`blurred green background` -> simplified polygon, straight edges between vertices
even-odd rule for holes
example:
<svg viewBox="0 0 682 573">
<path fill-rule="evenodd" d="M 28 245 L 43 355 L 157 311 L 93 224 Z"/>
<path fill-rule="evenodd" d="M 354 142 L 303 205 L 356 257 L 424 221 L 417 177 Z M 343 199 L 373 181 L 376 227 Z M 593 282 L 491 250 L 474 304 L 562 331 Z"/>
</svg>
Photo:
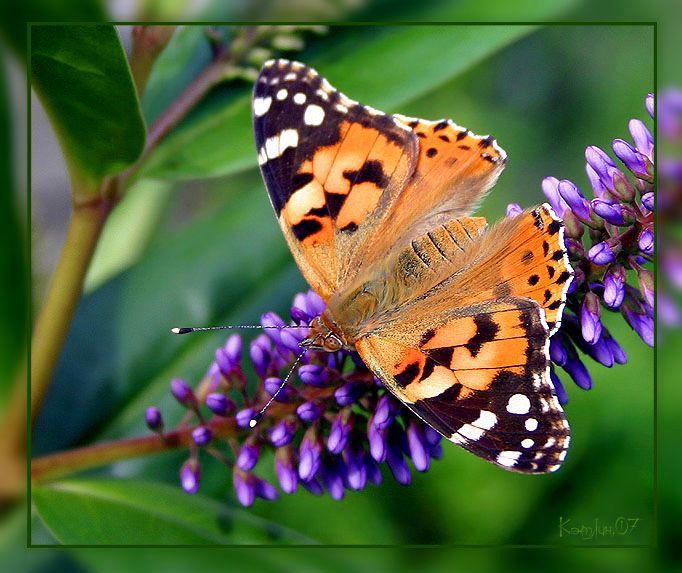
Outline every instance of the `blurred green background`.
<svg viewBox="0 0 682 573">
<path fill-rule="evenodd" d="M 292 295 L 304 287 L 274 221 L 255 163 L 249 125 L 233 130 L 250 86 L 236 82 L 218 88 L 147 163 L 147 178 L 135 186 L 110 221 L 88 280 L 88 292 L 80 307 L 34 439 L 34 454 L 143 433 L 143 407 L 159 403 L 170 422 L 180 414 L 167 394 L 168 380 L 175 375 L 198 381 L 221 337 L 169 338 L 166 327 L 180 322 L 201 323 L 255 320 L 261 312 L 272 309 L 285 313 Z M 536 478 L 506 474 L 453 447 L 445 448 L 445 457 L 406 489 L 387 480 L 381 487 L 350 495 L 341 503 L 303 493 L 235 512 L 230 476 L 216 463 L 205 463 L 202 491 L 211 510 L 228 515 L 223 533 L 247 541 L 269 543 L 274 523 L 319 542 L 358 544 L 575 544 L 584 547 L 600 544 L 649 544 L 653 534 L 653 356 L 616 316 L 608 324 L 631 356 L 629 365 L 610 370 L 591 364 L 596 387 L 587 394 L 568 383 L 571 400 L 566 410 L 575 436 L 566 466 L 556 475 Z M 449 36 L 438 28 L 331 29 L 322 38 L 307 37 L 306 48 L 294 57 L 314 65 L 347 95 L 388 111 L 428 117 L 450 117 L 478 133 L 493 133 L 511 157 L 508 168 L 480 211 L 491 220 L 501 217 L 508 201 L 529 205 L 543 200 L 538 185 L 546 174 L 571 179 L 587 188 L 581 153 L 587 144 L 607 147 L 613 137 L 625 137 L 629 117 L 644 117 L 643 97 L 653 86 L 653 32 L 649 26 L 549 27 L 463 30 L 452 61 L 439 74 L 401 33 L 439 53 L 449 55 Z M 152 120 L 208 59 L 204 36 L 189 28 L 178 33 L 151 80 L 142 105 L 147 119 Z M 97 472 L 96 479 L 114 479 L 134 493 L 140 481 L 172 484 L 157 493 L 172 501 L 182 455 L 168 455 L 116 464 Z M 43 188 L 44 207 L 34 183 L 34 248 L 48 245 L 33 261 L 36 304 L 51 270 L 50 244 L 67 219 L 51 215 L 50 201 L 67 203 L 66 188 Z M 578 523 L 612 522 L 620 516 L 641 518 L 632 535 L 588 541 L 558 536 L 561 515 Z M 289 551 L 262 558 L 259 567 L 315 566 L 317 554 Z M 83 551 L 58 558 L 64 567 L 106 569 L 104 554 Z M 343 567 L 382 563 L 381 554 L 346 555 L 344 560 L 318 551 L 319 559 Z M 51 489 L 84 493 L 66 501 L 76 505 L 96 492 L 94 477 Z M 38 514 L 32 513 L 33 543 L 54 543 L 55 537 Z M 525 564 L 518 554 L 490 554 L 487 566 L 491 571 L 497 563 Z M 7 542 L 20 536 L 20 511 L 0 531 Z M 471 3 L 453 3 L 453 17 L 466 17 Z M 445 553 L 434 553 L 428 562 L 435 568 L 447 562 Z M 389 562 L 418 565 L 415 556 L 393 556 Z M 185 563 L 177 553 L 166 562 L 171 571 Z M 579 563 L 596 563 L 588 553 L 574 552 Z M 530 18 L 551 18 L 562 11 L 547 9 Z M 55 564 L 45 555 L 33 558 L 37 567 Z M 40 168 L 39 150 L 33 147 L 33 162 Z M 132 556 L 130 560 L 140 567 L 146 560 Z M 366 9 L 370 15 L 385 9 L 380 6 Z M 439 11 L 427 2 L 426 13 Z"/>
</svg>

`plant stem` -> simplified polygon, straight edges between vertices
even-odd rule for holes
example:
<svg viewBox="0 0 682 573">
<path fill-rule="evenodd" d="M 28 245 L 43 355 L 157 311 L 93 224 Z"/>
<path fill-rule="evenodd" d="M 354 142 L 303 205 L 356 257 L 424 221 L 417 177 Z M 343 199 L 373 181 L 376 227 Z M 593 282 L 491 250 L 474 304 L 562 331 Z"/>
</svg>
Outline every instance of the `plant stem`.
<svg viewBox="0 0 682 573">
<path fill-rule="evenodd" d="M 31 352 L 31 394 L 30 399 L 31 421 L 34 422 L 49 387 L 57 361 L 66 338 L 72 318 L 81 295 L 85 277 L 103 227 L 111 208 L 109 203 L 99 200 L 95 202 L 75 206 L 68 227 L 66 240 L 45 299 L 33 329 Z"/>
<path fill-rule="evenodd" d="M 191 434 L 192 428 L 184 427 L 159 435 L 158 434 L 93 445 L 43 456 L 32 460 L 31 469 L 32 482 L 40 482 L 61 477 L 79 471 L 105 465 L 119 460 L 128 459 L 190 446 L 192 442 Z M 226 438 L 233 436 L 239 431 L 233 418 L 213 419 L 208 425 L 215 436 Z"/>
</svg>

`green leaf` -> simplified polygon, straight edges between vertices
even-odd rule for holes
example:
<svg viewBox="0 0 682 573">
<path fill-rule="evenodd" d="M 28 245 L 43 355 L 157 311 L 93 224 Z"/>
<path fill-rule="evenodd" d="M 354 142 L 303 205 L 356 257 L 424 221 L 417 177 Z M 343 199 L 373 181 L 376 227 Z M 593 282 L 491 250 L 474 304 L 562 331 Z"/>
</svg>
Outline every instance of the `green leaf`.
<svg viewBox="0 0 682 573">
<path fill-rule="evenodd" d="M 114 27 L 107 25 L 37 25 L 31 27 L 31 64 L 32 84 L 45 107 L 59 139 L 72 181 L 74 200 L 88 200 L 95 195 L 102 180 L 125 169 L 139 157 L 145 142 L 145 128 L 137 96 L 124 51 Z"/>
<path fill-rule="evenodd" d="M 164 544 L 172 545 L 221 544 L 244 544 L 311 543 L 312 541 L 292 531 L 257 517 L 244 510 L 231 508 L 226 505 L 197 495 L 190 497 L 177 487 L 131 480 L 86 479 L 56 482 L 32 488 L 33 502 L 40 516 L 57 539 L 64 544 L 110 544 L 133 545 Z"/>
<path fill-rule="evenodd" d="M 302 54 L 300 59 L 314 66 L 347 95 L 389 112 L 399 112 L 401 106 L 433 90 L 509 43 L 533 31 L 533 26 L 452 26 L 435 27 L 429 26 L 331 28 L 330 41 L 324 42 L 324 50 L 312 48 Z M 250 88 L 232 88 L 232 99 L 221 93 L 216 94 L 161 143 L 141 168 L 141 176 L 173 179 L 183 179 L 219 176 L 256 166 L 256 160 L 251 125 Z"/>
</svg>

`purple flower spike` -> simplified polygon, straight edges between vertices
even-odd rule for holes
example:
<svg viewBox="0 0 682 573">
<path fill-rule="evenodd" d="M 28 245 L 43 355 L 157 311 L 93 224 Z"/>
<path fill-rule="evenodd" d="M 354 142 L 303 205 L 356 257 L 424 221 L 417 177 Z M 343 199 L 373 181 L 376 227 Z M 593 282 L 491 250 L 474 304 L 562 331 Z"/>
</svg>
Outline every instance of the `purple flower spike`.
<svg viewBox="0 0 682 573">
<path fill-rule="evenodd" d="M 324 409 L 323 405 L 319 403 L 311 401 L 307 401 L 300 405 L 296 410 L 297 414 L 301 420 L 306 423 L 312 423 L 318 419 L 321 415 Z"/>
<path fill-rule="evenodd" d="M 247 408 L 237 412 L 235 417 L 236 423 L 239 428 L 250 428 L 250 423 L 256 414 L 256 410 L 252 408 Z"/>
<path fill-rule="evenodd" d="M 655 116 L 655 106 L 654 95 L 653 93 L 649 93 L 646 97 L 645 102 L 645 106 L 648 113 L 652 118 L 652 120 Z"/>
<path fill-rule="evenodd" d="M 181 485 L 184 491 L 189 494 L 194 494 L 199 490 L 200 480 L 200 470 L 197 462 L 193 459 L 188 459 L 182 466 L 180 472 L 180 477 Z"/>
<path fill-rule="evenodd" d="M 201 447 L 209 444 L 213 436 L 212 431 L 208 428 L 204 426 L 197 426 L 192 432 L 192 438 L 196 445 Z"/>
<path fill-rule="evenodd" d="M 591 221 L 590 205 L 575 184 L 567 180 L 561 180 L 558 185 L 558 189 L 561 196 L 572 211 L 575 214 L 583 221 L 587 222 Z"/>
<path fill-rule="evenodd" d="M 386 429 L 392 424 L 396 416 L 400 411 L 400 407 L 392 396 L 388 394 L 384 394 L 379 399 L 376 406 L 373 417 L 373 423 L 377 428 Z"/>
<path fill-rule="evenodd" d="M 519 204 L 515 203 L 511 203 L 507 205 L 506 216 L 509 217 L 514 217 L 524 212 L 522 208 Z"/>
<path fill-rule="evenodd" d="M 616 257 L 616 253 L 611 245 L 606 240 L 595 245 L 588 251 L 587 256 L 592 262 L 598 265 L 607 265 L 614 261 Z"/>
<path fill-rule="evenodd" d="M 421 472 L 428 471 L 430 464 L 430 457 L 428 453 L 428 445 L 424 436 L 422 428 L 422 424 L 413 419 L 408 423 L 407 434 L 408 447 L 415 469 Z"/>
<path fill-rule="evenodd" d="M 654 159 L 653 153 L 654 151 L 654 142 L 652 134 L 643 122 L 637 119 L 631 119 L 628 125 L 629 130 L 635 144 L 636 150 L 641 154 L 647 157 L 648 161 L 653 163 Z M 614 147 L 614 152 L 620 157 Z"/>
<path fill-rule="evenodd" d="M 244 472 L 235 466 L 233 474 L 233 483 L 237 498 L 240 504 L 245 507 L 250 507 L 254 503 L 256 496 L 256 483 L 254 477 L 250 474 Z"/>
<path fill-rule="evenodd" d="M 542 182 L 542 189 L 550 204 L 558 216 L 563 218 L 564 214 L 569 208 L 567 204 L 560 194 L 558 189 L 559 181 L 553 177 L 546 177 Z"/>
<path fill-rule="evenodd" d="M 312 425 L 305 433 L 299 449 L 299 463 L 298 470 L 299 476 L 302 481 L 308 481 L 314 477 L 320 467 L 322 447 L 320 443 L 316 428 Z"/>
<path fill-rule="evenodd" d="M 611 265 L 606 273 L 604 277 L 604 291 L 603 296 L 604 302 L 608 308 L 613 309 L 619 308 L 623 301 L 625 294 L 625 289 L 626 273 L 624 268 L 619 265 Z"/>
<path fill-rule="evenodd" d="M 335 401 L 341 406 L 348 406 L 352 404 L 363 394 L 366 389 L 366 385 L 362 382 L 356 381 L 350 381 L 339 387 L 334 393 Z"/>
<path fill-rule="evenodd" d="M 650 226 L 643 229 L 638 238 L 638 245 L 640 249 L 644 254 L 649 255 L 653 255 L 655 243 L 653 231 Z"/>
<path fill-rule="evenodd" d="M 293 464 L 293 450 L 289 447 L 284 448 L 278 448 L 275 459 L 275 469 L 278 480 L 283 491 L 288 494 L 292 494 L 296 491 L 298 483 L 298 476 Z"/>
<path fill-rule="evenodd" d="M 653 175 L 647 168 L 647 163 L 643 154 L 622 139 L 617 139 L 613 141 L 612 147 L 615 154 L 636 177 L 643 179 L 650 180 Z"/>
<path fill-rule="evenodd" d="M 353 425 L 352 409 L 348 407 L 340 411 L 337 415 L 332 424 L 327 442 L 327 449 L 333 454 L 339 454 L 344 450 L 348 442 Z"/>
<path fill-rule="evenodd" d="M 246 442 L 241 448 L 237 457 L 236 462 L 237 467 L 246 472 L 251 471 L 258 463 L 260 451 L 259 447 L 255 443 Z"/>
<path fill-rule="evenodd" d="M 226 395 L 219 393 L 212 393 L 207 395 L 205 405 L 215 414 L 219 416 L 226 417 L 233 414 L 236 410 L 236 407 L 233 401 Z"/>
<path fill-rule="evenodd" d="M 148 408 L 145 413 L 145 420 L 147 425 L 151 430 L 159 432 L 163 430 L 164 424 L 162 415 L 160 411 L 157 407 L 152 406 Z"/>
<path fill-rule="evenodd" d="M 594 199 L 591 203 L 594 211 L 597 215 L 609 223 L 620 226 L 627 224 L 623 215 L 623 209 L 621 205 L 617 203 L 613 203 L 600 199 Z"/>
<path fill-rule="evenodd" d="M 292 441 L 297 425 L 296 421 L 293 419 L 285 419 L 275 424 L 269 431 L 269 438 L 274 447 L 280 448 L 287 445 Z"/>
<path fill-rule="evenodd" d="M 193 391 L 185 381 L 179 378 L 171 379 L 171 393 L 179 403 L 186 407 L 196 407 L 197 402 Z"/>
<path fill-rule="evenodd" d="M 558 377 L 553 368 L 550 371 L 550 378 L 554 386 L 557 397 L 561 405 L 565 405 L 568 401 L 568 395 L 559 377 Z"/>
<path fill-rule="evenodd" d="M 653 212 L 655 208 L 655 196 L 653 192 L 647 192 L 642 197 L 642 205 L 649 211 Z"/>
<path fill-rule="evenodd" d="M 298 375 L 301 381 L 305 384 L 316 387 L 325 387 L 329 381 L 329 372 L 323 365 L 307 364 L 298 368 Z"/>
<path fill-rule="evenodd" d="M 598 296 L 592 292 L 588 292 L 585 296 L 580 309 L 580 322 L 582 335 L 584 339 L 588 344 L 593 345 L 598 341 L 601 336 L 602 330 L 602 326 L 600 318 L 600 314 L 601 308 Z"/>
<path fill-rule="evenodd" d="M 435 446 L 441 444 L 442 440 L 442 435 L 429 426 L 424 426 L 424 436 L 426 441 L 429 446 Z"/>
</svg>

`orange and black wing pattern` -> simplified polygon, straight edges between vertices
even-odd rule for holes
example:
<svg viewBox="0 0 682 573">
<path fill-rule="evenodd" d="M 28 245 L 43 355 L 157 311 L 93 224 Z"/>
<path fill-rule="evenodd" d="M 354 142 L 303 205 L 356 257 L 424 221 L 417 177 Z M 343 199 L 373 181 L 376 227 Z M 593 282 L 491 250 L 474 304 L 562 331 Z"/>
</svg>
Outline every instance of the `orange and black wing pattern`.
<svg viewBox="0 0 682 573">
<path fill-rule="evenodd" d="M 480 457 L 509 470 L 527 473 L 545 473 L 557 470 L 565 458 L 570 439 L 569 427 L 554 391 L 549 372 L 548 330 L 543 311 L 535 302 L 527 299 L 508 298 L 501 300 L 458 310 L 453 317 L 433 328 L 423 328 L 417 342 L 412 346 L 402 333 L 389 329 L 368 335 L 355 344 L 361 357 L 395 395 L 421 418 L 448 439 Z"/>
<path fill-rule="evenodd" d="M 363 247 L 377 228 L 415 168 L 418 154 L 417 138 L 412 131 L 391 116 L 351 100 L 335 89 L 313 69 L 297 62 L 273 60 L 264 65 L 254 88 L 253 117 L 259 164 L 275 211 L 290 247 L 302 272 L 313 288 L 326 300 L 344 284 L 362 262 Z"/>
</svg>

